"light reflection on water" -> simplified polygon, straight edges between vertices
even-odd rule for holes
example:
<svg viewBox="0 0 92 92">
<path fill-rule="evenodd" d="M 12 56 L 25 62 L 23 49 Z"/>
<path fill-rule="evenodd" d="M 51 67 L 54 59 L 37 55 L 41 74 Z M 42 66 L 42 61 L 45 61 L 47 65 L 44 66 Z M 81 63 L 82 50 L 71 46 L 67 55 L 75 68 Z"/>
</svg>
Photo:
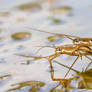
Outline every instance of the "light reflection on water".
<svg viewBox="0 0 92 92">
<path fill-rule="evenodd" d="M 80 36 L 85 37 L 91 37 L 92 32 L 92 28 L 91 23 L 92 25 L 92 19 L 91 21 L 92 14 L 91 10 L 92 2 L 91 0 L 82 0 L 78 1 L 74 0 L 58 0 L 59 2 L 60 3 L 56 2 L 53 7 L 64 6 L 68 6 L 72 8 L 72 10 L 70 11 L 67 10 L 69 9 L 63 8 L 63 10 L 55 11 L 51 11 L 51 6 L 47 2 L 43 2 L 41 5 L 41 9 L 37 10 L 33 9 L 32 11 L 26 10 L 28 11 L 21 11 L 17 9 L 14 9 L 14 7 L 25 2 L 31 1 L 29 0 L 10 0 L 4 1 L 6 0 L 0 0 L 0 7 L 2 10 L 0 11 L 0 28 L 4 30 L 0 33 L 0 36 L 4 38 L 5 39 L 1 40 L 0 47 L 1 47 L 0 52 L 0 76 L 10 74 L 10 78 L 7 78 L 3 80 L 1 80 L 0 91 L 1 92 L 6 92 L 6 90 L 12 89 L 13 86 L 10 86 L 13 84 L 20 83 L 24 81 L 38 81 L 46 83 L 46 84 L 41 90 L 45 92 L 49 91 L 51 89 L 57 85 L 57 82 L 54 82 L 51 80 L 49 67 L 49 63 L 48 61 L 44 59 L 36 61 L 32 61 L 28 64 L 25 63 L 29 60 L 30 62 L 30 58 L 21 57 L 15 55 L 16 53 L 21 54 L 27 55 L 40 55 L 44 56 L 50 54 L 52 54 L 53 50 L 47 49 L 42 50 L 37 54 L 36 54 L 36 50 L 37 52 L 38 48 L 34 46 L 44 45 L 58 44 L 66 44 L 71 43 L 71 41 L 67 39 L 63 39 L 56 41 L 52 42 L 48 42 L 47 37 L 52 35 L 40 32 L 37 32 L 33 30 L 28 30 L 30 29 L 26 28 L 32 26 L 38 28 L 36 29 L 40 29 L 52 32 L 68 34 Z M 30 39 L 25 40 L 17 41 L 12 40 L 11 35 L 18 32 L 28 32 L 32 34 L 32 38 L 31 36 Z M 53 66 L 55 67 L 55 77 L 58 77 L 63 78 L 65 73 L 66 73 L 67 69 L 54 63 L 53 62 Z M 57 59 L 65 65 L 71 65 L 73 61 L 76 58 L 69 57 L 65 55 L 64 55 Z M 74 68 L 77 70 L 82 71 L 82 67 L 84 67 L 90 62 L 86 59 L 84 57 L 82 61 L 79 59 L 77 63 L 75 64 Z M 3 12 L 8 12 L 11 14 L 7 15 L 7 13 L 1 14 Z M 69 77 L 71 77 L 71 74 L 75 74 L 73 73 L 75 72 L 71 71 Z M 24 88 L 26 91 L 30 88 Z M 74 90 L 70 92 L 78 92 Z M 54 14 L 57 12 L 59 14 Z M 22 91 L 17 91 L 20 92 L 24 92 Z M 57 20 L 61 19 L 60 20 L 60 21 Z M 47 87 L 50 86 L 52 87 Z"/>
</svg>

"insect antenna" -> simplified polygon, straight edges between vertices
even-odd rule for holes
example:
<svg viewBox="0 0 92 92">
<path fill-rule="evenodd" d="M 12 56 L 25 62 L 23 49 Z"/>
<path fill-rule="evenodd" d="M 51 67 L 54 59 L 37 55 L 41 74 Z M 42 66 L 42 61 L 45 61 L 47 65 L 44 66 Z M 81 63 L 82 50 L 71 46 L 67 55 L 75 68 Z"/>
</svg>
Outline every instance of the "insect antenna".
<svg viewBox="0 0 92 92">
<path fill-rule="evenodd" d="M 70 37 L 67 35 L 65 35 L 67 38 L 73 41 L 74 39 Z"/>
<path fill-rule="evenodd" d="M 16 54 L 16 52 L 14 55 L 25 57 L 29 58 L 33 58 L 33 56 L 24 55 L 20 54 Z"/>
<path fill-rule="evenodd" d="M 40 53 L 38 52 L 44 48 L 48 48 L 47 47 L 56 49 L 57 48 L 54 44 L 53 46 L 34 46 L 36 47 L 40 47 L 36 52 L 36 53 Z"/>
</svg>

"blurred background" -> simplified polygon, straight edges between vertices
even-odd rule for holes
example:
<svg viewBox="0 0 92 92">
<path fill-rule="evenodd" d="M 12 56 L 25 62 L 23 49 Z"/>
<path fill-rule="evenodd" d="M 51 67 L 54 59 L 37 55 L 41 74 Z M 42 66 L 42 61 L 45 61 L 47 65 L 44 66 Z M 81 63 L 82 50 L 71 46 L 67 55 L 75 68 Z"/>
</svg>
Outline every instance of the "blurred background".
<svg viewBox="0 0 92 92">
<path fill-rule="evenodd" d="M 58 85 L 59 81 L 53 81 L 51 78 L 51 72 L 49 67 L 49 63 L 47 60 L 43 59 L 31 58 L 20 56 L 18 56 L 18 54 L 26 56 L 46 56 L 50 55 L 55 52 L 54 51 L 53 49 L 49 48 L 45 48 L 41 50 L 37 53 L 37 52 L 39 48 L 35 46 L 52 45 L 57 45 L 72 44 L 72 41 L 67 38 L 59 37 L 55 36 L 55 35 L 43 32 L 37 31 L 30 28 L 35 28 L 35 29 L 53 33 L 66 34 L 82 37 L 91 37 L 92 39 L 92 0 L 0 0 L 0 92 L 91 92 L 92 86 L 92 75 L 88 75 L 92 73 L 91 66 L 90 66 L 88 71 L 83 73 L 83 69 L 85 69 L 85 67 L 90 61 L 85 58 L 81 59 L 79 59 L 76 63 L 73 68 L 81 73 L 78 73 L 74 71 L 70 71 L 69 76 L 66 77 L 69 78 L 74 78 L 74 80 L 70 83 L 70 79 L 69 81 L 69 85 L 67 89 L 67 91 L 63 91 L 67 88 L 63 89 L 62 83 L 59 87 L 55 88 Z M 68 68 L 59 65 L 54 62 L 53 63 L 54 70 L 55 76 L 55 78 L 63 78 L 68 69 Z M 65 65 L 70 66 L 73 62 L 75 58 L 75 57 L 70 56 L 66 55 L 62 55 L 56 60 L 58 61 Z M 75 78 L 77 75 L 78 78 Z"/>
</svg>

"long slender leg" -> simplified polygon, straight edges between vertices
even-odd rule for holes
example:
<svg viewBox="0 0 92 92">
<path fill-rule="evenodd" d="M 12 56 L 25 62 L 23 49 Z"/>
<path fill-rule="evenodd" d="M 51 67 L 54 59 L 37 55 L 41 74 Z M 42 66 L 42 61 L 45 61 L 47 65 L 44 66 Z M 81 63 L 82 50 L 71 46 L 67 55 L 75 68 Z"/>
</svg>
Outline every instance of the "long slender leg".
<svg viewBox="0 0 92 92">
<path fill-rule="evenodd" d="M 37 31 L 46 33 L 59 36 L 60 37 L 66 37 L 70 39 L 73 40 L 73 38 L 76 39 L 74 38 L 79 38 L 81 37 L 69 35 L 56 33 L 48 32 L 44 30 L 33 28 L 35 27 L 26 27 L 26 28 Z M 72 38 L 70 38 L 70 37 L 71 37 Z"/>
<path fill-rule="evenodd" d="M 52 62 L 50 62 L 50 66 L 51 72 L 51 79 L 54 81 L 61 81 L 63 79 L 58 78 L 54 78 L 54 70 L 52 64 Z"/>
<path fill-rule="evenodd" d="M 55 79 L 54 76 L 54 70 L 52 64 L 52 60 L 61 55 L 63 53 L 58 52 L 60 53 L 57 53 L 48 57 L 48 60 L 50 65 L 51 73 L 51 77 L 53 81 L 60 81 L 62 79 Z"/>
<path fill-rule="evenodd" d="M 50 64 L 51 74 L 51 79 L 54 81 L 60 81 L 58 82 L 60 83 L 49 92 L 53 92 L 53 90 L 57 88 L 57 87 L 61 85 L 61 82 L 59 82 L 63 79 L 55 78 L 54 77 L 54 69 L 52 65 L 52 60 L 50 59 L 48 59 Z M 53 59 L 54 59 L 54 58 L 53 57 Z"/>
<path fill-rule="evenodd" d="M 63 87 L 67 88 L 67 84 L 69 84 L 72 80 L 73 78 L 68 79 L 64 79 L 63 77 L 63 79 L 59 78 L 54 78 L 54 70 L 52 64 L 52 60 L 57 57 L 61 55 L 63 53 L 58 53 L 54 55 L 53 56 L 48 58 L 49 64 L 50 62 L 51 75 L 51 79 L 54 81 L 59 81 L 60 83 L 60 85 L 61 83 Z"/>
<path fill-rule="evenodd" d="M 77 56 L 77 57 L 74 61 L 72 65 L 71 65 L 69 69 L 65 75 L 64 78 L 67 76 L 73 66 L 76 62 L 80 56 Z"/>
<path fill-rule="evenodd" d="M 61 85 L 61 83 L 59 83 L 59 84 L 55 86 L 55 87 L 50 90 L 50 92 L 53 92 L 55 89 Z"/>
<path fill-rule="evenodd" d="M 87 66 L 85 70 L 85 72 L 92 63 L 92 59 L 86 55 L 84 56 L 91 61 Z"/>
<path fill-rule="evenodd" d="M 76 70 L 65 65 L 55 60 L 52 61 L 60 65 L 69 69 L 69 68 L 73 71 L 77 73 L 78 73 L 80 72 Z"/>
<path fill-rule="evenodd" d="M 50 65 L 51 73 L 51 79 L 54 81 L 59 81 L 61 85 L 62 84 L 64 86 L 65 86 L 64 83 L 65 79 L 58 78 L 54 78 L 54 70 L 52 64 L 52 60 L 61 55 L 63 53 L 60 52 L 58 53 L 57 53 L 49 57 L 48 60 Z"/>
</svg>

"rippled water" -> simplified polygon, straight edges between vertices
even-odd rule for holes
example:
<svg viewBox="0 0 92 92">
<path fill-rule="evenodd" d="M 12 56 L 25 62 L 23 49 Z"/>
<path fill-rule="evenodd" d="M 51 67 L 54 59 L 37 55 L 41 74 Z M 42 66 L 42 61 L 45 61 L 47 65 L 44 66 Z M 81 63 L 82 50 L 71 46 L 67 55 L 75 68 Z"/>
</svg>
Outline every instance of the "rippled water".
<svg viewBox="0 0 92 92">
<path fill-rule="evenodd" d="M 50 73 L 49 63 L 48 61 L 44 59 L 33 61 L 33 60 L 29 58 L 16 55 L 16 54 L 25 55 L 31 55 L 38 56 L 42 55 L 43 56 L 47 56 L 55 52 L 54 51 L 53 49 L 47 48 L 42 49 L 38 54 L 37 51 L 40 48 L 35 46 L 44 45 L 51 45 L 55 44 L 56 45 L 60 45 L 72 43 L 69 39 L 65 38 L 62 38 L 55 41 L 49 42 L 47 38 L 53 35 L 42 32 L 38 32 L 34 30 L 32 30 L 28 27 L 32 27 L 38 29 L 44 30 L 49 32 L 60 33 L 68 34 L 83 37 L 91 37 L 92 35 L 92 6 L 92 0 L 79 0 L 81 1 L 75 0 L 55 0 L 55 3 L 53 4 L 44 0 L 35 1 L 25 0 L 0 0 L 0 49 L 0 92 L 39 92 L 48 92 L 58 84 L 58 81 L 52 81 Z M 63 78 L 68 69 L 53 62 L 53 66 L 55 70 L 55 77 L 58 78 Z M 77 61 L 73 68 L 81 72 L 90 61 L 88 60 L 84 57 L 82 60 L 80 59 Z M 75 58 L 76 57 L 72 57 L 65 55 L 63 55 L 56 59 L 61 62 L 65 65 L 70 66 L 73 62 Z M 31 34 L 29 38 L 20 40 L 13 39 L 11 35 L 12 35 L 18 32 L 27 32 Z M 87 90 L 79 88 L 79 90 L 77 87 L 79 82 L 75 82 L 75 79 L 71 85 L 74 85 L 75 88 L 70 89 L 70 92 L 91 92 L 92 87 Z M 21 6 L 21 4 L 25 4 L 28 3 L 33 7 L 23 8 L 25 6 Z M 77 74 L 73 71 L 71 71 L 67 77 L 68 78 L 72 77 L 72 73 L 73 75 Z M 61 91 L 52 91 L 55 92 L 63 92 Z M 53 9 L 57 9 L 55 10 L 53 12 Z M 91 66 L 88 68 L 91 69 Z M 92 85 L 92 81 L 91 84 L 89 85 Z M 61 8 L 59 9 L 56 8 Z"/>
</svg>

